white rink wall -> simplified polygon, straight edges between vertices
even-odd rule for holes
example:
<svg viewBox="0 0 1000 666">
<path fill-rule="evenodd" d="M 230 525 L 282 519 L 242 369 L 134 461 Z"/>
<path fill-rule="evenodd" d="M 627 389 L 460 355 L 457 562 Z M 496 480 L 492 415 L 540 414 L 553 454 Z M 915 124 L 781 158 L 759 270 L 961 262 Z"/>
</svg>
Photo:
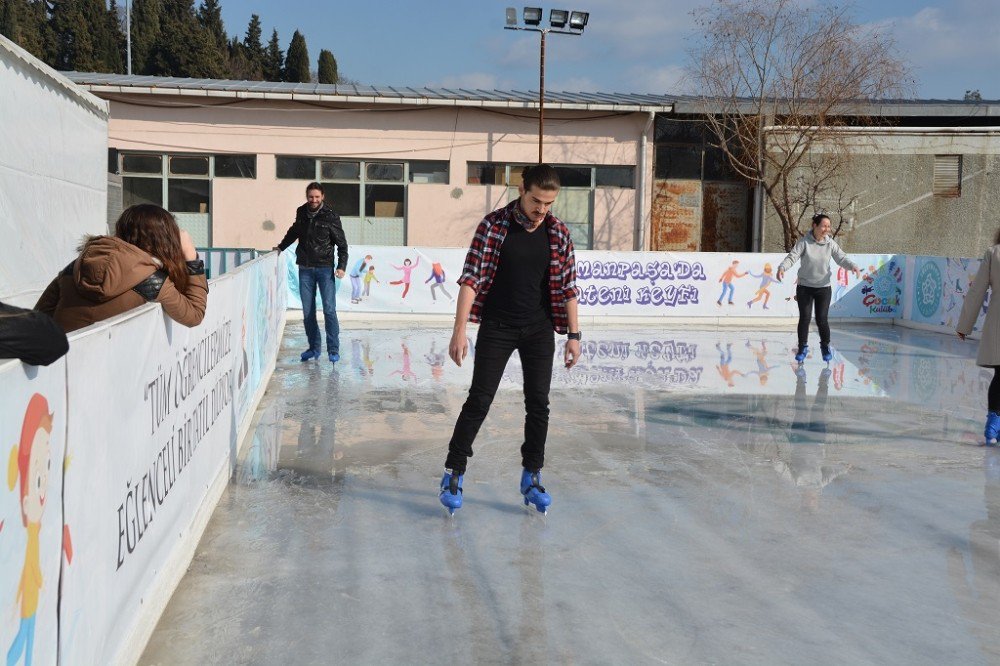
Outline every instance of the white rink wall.
<svg viewBox="0 0 1000 666">
<path fill-rule="evenodd" d="M 225 486 L 237 454 L 274 367 L 285 320 L 284 277 L 273 254 L 253 261 L 211 281 L 206 319 L 196 328 L 184 328 L 165 315 L 159 305 L 150 304 L 71 334 L 69 355 L 48 367 L 29 366 L 17 361 L 0 361 L 0 435 L 8 482 L 0 492 L 0 643 L 6 651 L 31 622 L 35 623 L 32 664 L 135 664 L 169 598 L 187 568 L 203 530 Z M 37 603 L 22 604 L 22 573 L 37 570 L 42 580 L 28 592 L 38 591 Z M 42 516 L 21 517 L 22 498 L 44 497 Z M 48 469 L 48 475 L 36 476 L 32 470 Z M 38 534 L 37 548 L 32 546 L 32 534 Z"/>
<path fill-rule="evenodd" d="M 0 134 L 0 238 L 0 301 L 30 308 L 48 283 L 75 255 L 75 250 L 84 235 L 106 233 L 107 198 L 108 103 L 87 93 L 4 37 L 0 36 Z"/>
</svg>

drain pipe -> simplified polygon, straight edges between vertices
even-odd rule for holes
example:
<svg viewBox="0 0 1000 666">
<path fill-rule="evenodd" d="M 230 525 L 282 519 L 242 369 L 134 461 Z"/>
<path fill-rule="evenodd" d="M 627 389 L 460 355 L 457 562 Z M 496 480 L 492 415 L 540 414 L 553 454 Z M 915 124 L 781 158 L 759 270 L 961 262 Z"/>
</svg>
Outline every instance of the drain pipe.
<svg viewBox="0 0 1000 666">
<path fill-rule="evenodd" d="M 647 136 L 655 122 L 655 111 L 649 111 L 647 121 L 641 133 L 638 164 L 638 194 L 636 204 L 635 224 L 636 229 L 634 249 L 643 252 L 646 248 L 646 234 L 645 215 L 647 199 L 651 203 L 651 193 L 652 179 L 647 179 L 647 159 L 648 141 Z"/>
</svg>

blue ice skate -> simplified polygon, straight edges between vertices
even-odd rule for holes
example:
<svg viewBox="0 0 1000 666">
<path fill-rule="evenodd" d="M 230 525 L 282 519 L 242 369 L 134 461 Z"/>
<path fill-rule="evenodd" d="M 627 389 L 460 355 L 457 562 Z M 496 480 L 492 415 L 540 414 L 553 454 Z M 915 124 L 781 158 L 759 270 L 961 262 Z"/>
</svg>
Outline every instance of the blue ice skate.
<svg viewBox="0 0 1000 666">
<path fill-rule="evenodd" d="M 462 486 L 464 475 L 456 475 L 446 470 L 441 482 L 439 499 L 443 506 L 449 510 L 449 514 L 453 516 L 456 510 L 462 507 Z"/>
<path fill-rule="evenodd" d="M 821 348 L 822 358 L 824 362 L 829 363 L 833 358 L 832 351 L 828 345 L 822 345 Z"/>
<path fill-rule="evenodd" d="M 524 503 L 526 507 L 530 504 L 534 505 L 537 511 L 545 514 L 551 503 L 551 496 L 545 492 L 545 488 L 541 485 L 540 472 L 533 472 L 523 469 L 520 485 L 520 491 L 524 498 Z"/>
<path fill-rule="evenodd" d="M 808 352 L 808 345 L 802 345 L 799 349 L 794 358 L 799 363 L 803 363 L 807 356 Z"/>
<path fill-rule="evenodd" d="M 308 349 L 300 355 L 300 360 L 303 362 L 307 362 L 316 359 L 320 358 L 320 351 L 312 349 Z"/>
<path fill-rule="evenodd" d="M 998 440 L 998 434 L 1000 434 L 1000 414 L 992 411 L 988 411 L 987 415 L 984 433 L 986 445 L 996 445 Z"/>
</svg>

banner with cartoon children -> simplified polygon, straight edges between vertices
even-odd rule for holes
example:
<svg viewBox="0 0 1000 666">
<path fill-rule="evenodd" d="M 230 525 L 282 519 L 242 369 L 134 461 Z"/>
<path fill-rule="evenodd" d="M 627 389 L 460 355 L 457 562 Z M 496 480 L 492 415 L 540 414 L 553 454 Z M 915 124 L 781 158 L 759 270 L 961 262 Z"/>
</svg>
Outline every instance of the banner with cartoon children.
<svg viewBox="0 0 1000 666">
<path fill-rule="evenodd" d="M 62 655 L 72 655 L 76 663 L 116 663 L 133 642 L 145 609 L 155 607 L 156 593 L 165 594 L 164 578 L 173 575 L 182 550 L 190 541 L 195 517 L 207 502 L 211 486 L 235 452 L 236 428 L 234 389 L 242 360 L 239 346 L 242 315 L 248 304 L 240 295 L 246 269 L 213 280 L 205 319 L 196 329 L 175 323 L 159 309 L 142 309 L 74 335 L 68 360 L 69 428 L 68 464 L 64 482 L 66 522 L 74 528 L 77 567 L 67 569 L 63 579 L 59 637 Z M 91 377 L 114 377 L 113 381 L 101 382 L 102 391 L 91 391 Z"/>
<path fill-rule="evenodd" d="M 47 367 L 28 366 L 16 361 L 0 362 L 0 444 L 4 465 L 4 484 L 0 492 L 0 657 L 6 656 L 6 664 L 55 664 L 58 656 L 59 571 L 64 564 L 69 571 L 75 564 L 72 539 L 79 534 L 70 521 L 64 521 L 62 475 L 65 453 L 67 414 L 65 396 L 66 360 L 61 359 Z"/>
<path fill-rule="evenodd" d="M 798 265 L 787 272 L 782 282 L 777 281 L 777 268 L 785 254 L 632 252 L 577 251 L 576 260 L 581 315 L 748 317 L 796 317 L 798 312 L 795 296 Z M 439 248 L 352 246 L 345 278 L 337 282 L 337 311 L 391 313 L 452 314 L 466 254 L 465 248 Z M 902 312 L 904 260 L 894 255 L 849 255 L 862 269 L 861 279 L 831 262 L 833 297 L 830 314 L 835 317 L 895 318 Z M 289 279 L 289 306 L 301 307 L 293 252 L 283 252 Z"/>
</svg>

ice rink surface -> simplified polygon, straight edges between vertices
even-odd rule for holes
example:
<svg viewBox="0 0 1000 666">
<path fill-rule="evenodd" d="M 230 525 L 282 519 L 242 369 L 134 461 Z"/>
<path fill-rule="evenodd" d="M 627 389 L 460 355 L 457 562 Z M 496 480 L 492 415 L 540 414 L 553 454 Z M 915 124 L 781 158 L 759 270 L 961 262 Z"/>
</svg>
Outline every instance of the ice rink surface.
<svg viewBox="0 0 1000 666">
<path fill-rule="evenodd" d="M 451 519 L 436 498 L 448 441 L 471 380 L 471 358 L 459 369 L 446 358 L 450 329 L 417 325 L 360 331 L 354 322 L 342 323 L 340 363 L 297 361 L 306 344 L 301 322 L 290 322 L 257 424 L 195 556 L 143 655 L 143 664 L 523 664 L 982 664 L 1000 660 L 1000 450 L 981 446 L 986 390 L 991 374 L 974 366 L 975 342 L 890 326 L 834 326 L 835 360 L 827 366 L 816 353 L 795 374 L 792 331 L 593 329 L 585 331 L 584 358 L 573 370 L 555 369 L 544 483 L 554 500 L 547 517 L 522 507 L 518 487 L 523 412 L 518 357 L 512 359 L 465 476 L 463 508 Z"/>
</svg>

